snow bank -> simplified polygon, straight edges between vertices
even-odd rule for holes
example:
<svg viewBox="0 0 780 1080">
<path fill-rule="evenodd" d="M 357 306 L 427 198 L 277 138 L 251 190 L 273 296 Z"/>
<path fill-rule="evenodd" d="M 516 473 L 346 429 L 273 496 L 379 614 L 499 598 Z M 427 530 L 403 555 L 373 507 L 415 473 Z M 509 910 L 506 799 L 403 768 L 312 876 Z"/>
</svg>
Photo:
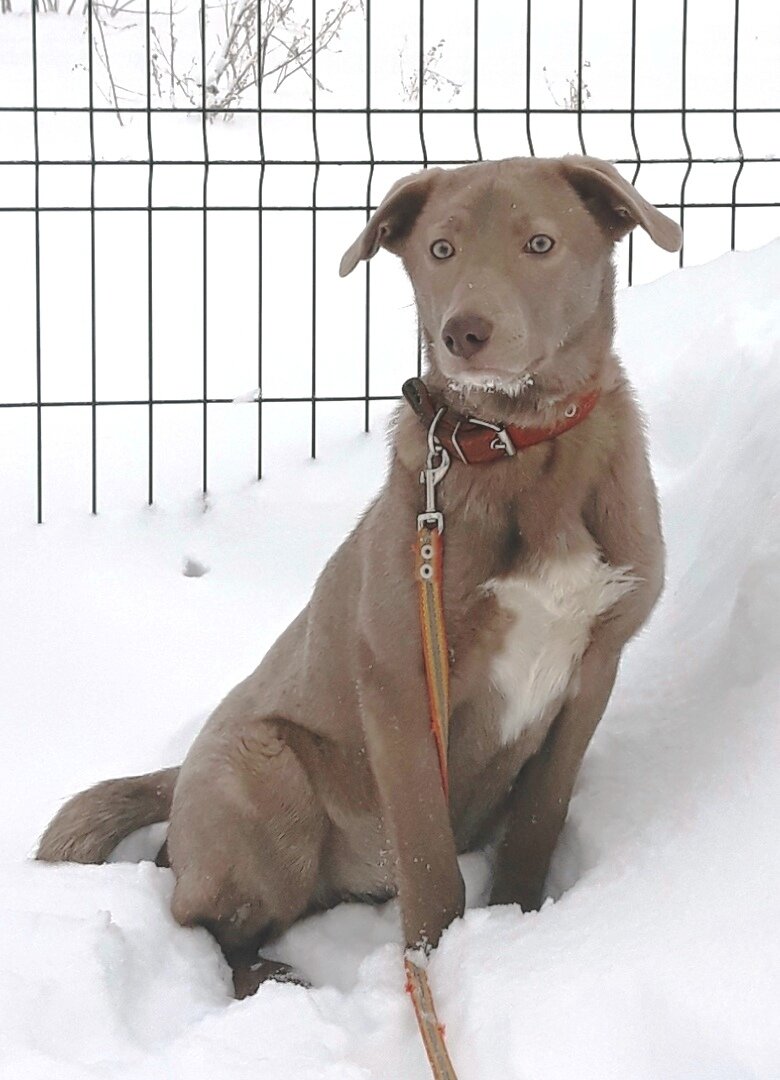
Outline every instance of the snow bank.
<svg viewBox="0 0 780 1080">
<path fill-rule="evenodd" d="M 765 1080 L 780 1075 L 778 886 L 780 882 L 780 736 L 778 713 L 780 562 L 777 419 L 780 401 L 780 241 L 758 251 L 727 256 L 620 295 L 619 345 L 647 412 L 669 551 L 669 586 L 651 625 L 626 654 L 614 698 L 587 757 L 549 883 L 551 898 L 539 914 L 482 907 L 488 868 L 480 855 L 463 860 L 473 908 L 447 932 L 431 964 L 431 978 L 460 1078 Z M 316 989 L 271 984 L 245 1003 L 230 1000 L 226 968 L 206 932 L 178 929 L 169 913 L 170 873 L 145 863 L 91 868 L 38 866 L 20 861 L 63 795 L 100 778 L 177 761 L 209 708 L 253 664 L 304 600 L 317 571 L 382 478 L 384 441 L 339 430 L 323 461 L 286 469 L 256 487 L 219 496 L 206 514 L 199 508 L 62 519 L 48 526 L 5 529 L 1 604 L 11 640 L 0 656 L 3 779 L 0 817 L 0 1076 L 30 1080 L 161 1077 L 184 1080 L 426 1078 L 427 1068 L 402 984 L 397 910 L 352 905 L 312 918 L 291 931 L 274 952 L 307 972 Z M 199 577 L 181 572 L 187 558 L 208 570 Z M 133 838 L 135 852 L 152 851 L 152 840 Z"/>
</svg>

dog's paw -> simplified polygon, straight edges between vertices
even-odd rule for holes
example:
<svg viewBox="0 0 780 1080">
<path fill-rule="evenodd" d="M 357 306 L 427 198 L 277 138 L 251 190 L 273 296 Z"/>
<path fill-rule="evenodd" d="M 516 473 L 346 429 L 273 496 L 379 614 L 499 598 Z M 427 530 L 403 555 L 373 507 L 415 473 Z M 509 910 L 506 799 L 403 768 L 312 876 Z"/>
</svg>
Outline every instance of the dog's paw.
<svg viewBox="0 0 780 1080">
<path fill-rule="evenodd" d="M 294 984 L 310 988 L 308 981 L 290 965 L 260 957 L 255 963 L 236 965 L 233 969 L 233 978 L 234 990 L 236 999 L 241 1000 L 254 994 L 262 983 L 268 980 Z"/>
</svg>

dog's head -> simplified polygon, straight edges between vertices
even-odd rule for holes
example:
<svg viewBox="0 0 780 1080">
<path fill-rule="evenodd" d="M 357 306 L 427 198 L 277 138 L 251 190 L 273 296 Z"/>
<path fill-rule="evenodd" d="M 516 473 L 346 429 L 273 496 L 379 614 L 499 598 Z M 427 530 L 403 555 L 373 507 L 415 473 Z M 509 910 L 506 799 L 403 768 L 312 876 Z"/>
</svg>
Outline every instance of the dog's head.
<svg viewBox="0 0 780 1080">
<path fill-rule="evenodd" d="M 412 281 L 432 369 L 452 385 L 468 390 L 494 389 L 511 394 L 533 384 L 549 393 L 566 392 L 586 375 L 587 354 L 609 350 L 613 332 L 612 296 L 614 281 L 611 255 L 614 243 L 639 224 L 660 247 L 673 252 L 681 247 L 679 226 L 647 202 L 609 163 L 589 157 L 573 156 L 557 159 L 515 159 L 477 164 L 453 170 L 430 169 L 397 182 L 340 262 L 343 277 L 383 247 L 401 257 Z"/>
</svg>

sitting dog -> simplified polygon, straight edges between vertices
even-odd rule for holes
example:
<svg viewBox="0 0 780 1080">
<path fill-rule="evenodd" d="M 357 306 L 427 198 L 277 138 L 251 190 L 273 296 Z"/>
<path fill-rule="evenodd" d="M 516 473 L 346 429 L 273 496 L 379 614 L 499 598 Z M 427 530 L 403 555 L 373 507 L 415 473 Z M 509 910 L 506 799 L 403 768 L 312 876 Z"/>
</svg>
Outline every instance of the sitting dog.
<svg viewBox="0 0 780 1080">
<path fill-rule="evenodd" d="M 494 841 L 497 855 L 491 901 L 537 909 L 581 760 L 611 693 L 622 648 L 647 619 L 663 586 L 663 546 L 642 421 L 613 345 L 613 244 L 639 224 L 666 251 L 680 248 L 681 231 L 604 161 L 573 155 L 559 159 L 515 159 L 419 173 L 397 182 L 342 259 L 342 277 L 383 247 L 401 258 L 414 288 L 427 357 L 426 381 L 413 383 L 396 416 L 390 470 L 382 491 L 324 569 L 307 606 L 278 639 L 255 672 L 228 695 L 199 734 L 180 768 L 97 785 L 64 805 L 41 839 L 38 859 L 100 862 L 136 827 L 170 819 L 167 839 L 158 861 L 174 871 L 173 914 L 180 924 L 210 929 L 233 970 L 236 995 L 244 996 L 284 967 L 261 958 L 257 950 L 306 914 L 350 898 L 380 901 L 399 894 L 405 945 L 434 947 L 448 924 L 463 912 L 464 890 L 456 856 Z M 443 596 L 451 669 L 448 796 L 443 789 L 429 715 L 412 550 L 425 495 L 419 480 L 435 418 L 452 466 L 435 493 L 446 523 Z"/>
</svg>

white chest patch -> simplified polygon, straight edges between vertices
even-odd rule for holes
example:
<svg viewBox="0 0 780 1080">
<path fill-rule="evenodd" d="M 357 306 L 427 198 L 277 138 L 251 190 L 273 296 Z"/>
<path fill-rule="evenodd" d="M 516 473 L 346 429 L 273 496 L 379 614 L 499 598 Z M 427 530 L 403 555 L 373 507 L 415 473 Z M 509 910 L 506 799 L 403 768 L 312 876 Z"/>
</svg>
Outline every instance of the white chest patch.
<svg viewBox="0 0 780 1080">
<path fill-rule="evenodd" d="M 574 669 L 588 645 L 591 626 L 596 617 L 606 611 L 636 583 L 628 569 L 609 566 L 594 549 L 574 556 L 544 561 L 535 573 L 528 572 L 509 578 L 488 581 L 483 588 L 495 596 L 501 609 L 512 618 L 501 652 L 494 657 L 491 667 L 491 680 L 504 698 L 505 706 L 500 722 L 502 742 L 506 745 L 513 742 L 544 713 L 549 704 L 565 692 Z"/>
</svg>

